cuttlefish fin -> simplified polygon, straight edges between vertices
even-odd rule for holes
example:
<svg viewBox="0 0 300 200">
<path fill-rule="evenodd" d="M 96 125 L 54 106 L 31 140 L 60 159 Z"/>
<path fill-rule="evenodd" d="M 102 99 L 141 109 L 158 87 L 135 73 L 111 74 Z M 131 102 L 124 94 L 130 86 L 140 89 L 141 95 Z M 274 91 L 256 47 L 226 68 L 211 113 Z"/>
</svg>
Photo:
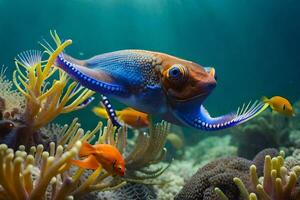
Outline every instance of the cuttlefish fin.
<svg viewBox="0 0 300 200">
<path fill-rule="evenodd" d="M 70 163 L 79 167 L 87 169 L 91 169 L 94 170 L 98 168 L 100 164 L 98 162 L 94 156 L 93 155 L 89 155 L 86 159 L 82 160 L 71 160 Z"/>
<path fill-rule="evenodd" d="M 178 107 L 175 111 L 176 115 L 183 123 L 195 128 L 205 130 L 219 130 L 228 128 L 233 127 L 239 124 L 241 124 L 255 117 L 264 111 L 270 104 L 256 101 L 252 105 L 251 102 L 245 104 L 235 112 L 224 115 L 217 117 L 211 117 L 208 112 L 202 104 L 198 109 L 195 105 L 189 105 L 189 107 Z"/>
</svg>

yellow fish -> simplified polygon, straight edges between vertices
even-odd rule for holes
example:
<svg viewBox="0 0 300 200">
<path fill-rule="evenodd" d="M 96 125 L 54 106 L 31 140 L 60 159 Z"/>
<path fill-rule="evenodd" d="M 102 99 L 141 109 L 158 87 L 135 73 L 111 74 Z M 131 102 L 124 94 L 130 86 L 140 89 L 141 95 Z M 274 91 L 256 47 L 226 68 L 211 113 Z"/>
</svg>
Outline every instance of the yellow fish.
<svg viewBox="0 0 300 200">
<path fill-rule="evenodd" d="M 120 111 L 116 111 L 116 114 L 118 118 L 118 120 L 127 125 L 133 128 L 138 129 L 148 127 L 149 123 L 149 119 L 148 114 L 141 112 L 138 111 L 128 107 Z M 93 107 L 93 112 L 98 116 L 103 118 L 108 119 L 108 115 L 106 110 L 104 108 L 100 107 L 95 107 L 94 109 Z"/>
<path fill-rule="evenodd" d="M 263 97 L 262 100 L 265 103 L 269 104 L 272 109 L 273 110 L 281 114 L 288 116 L 294 116 L 294 113 L 293 108 L 291 104 L 287 99 L 280 96 L 275 96 L 269 99 L 267 97 Z"/>
</svg>

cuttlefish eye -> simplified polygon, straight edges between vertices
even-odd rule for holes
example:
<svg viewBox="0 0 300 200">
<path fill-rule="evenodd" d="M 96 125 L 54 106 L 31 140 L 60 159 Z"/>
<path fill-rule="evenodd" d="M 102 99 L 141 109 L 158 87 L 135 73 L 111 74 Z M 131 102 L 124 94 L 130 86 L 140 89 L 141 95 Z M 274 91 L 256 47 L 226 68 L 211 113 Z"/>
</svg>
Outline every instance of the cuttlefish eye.
<svg viewBox="0 0 300 200">
<path fill-rule="evenodd" d="M 183 81 L 187 79 L 188 72 L 185 66 L 178 64 L 176 64 L 172 66 L 168 69 L 167 74 L 167 78 L 172 81 Z"/>
</svg>

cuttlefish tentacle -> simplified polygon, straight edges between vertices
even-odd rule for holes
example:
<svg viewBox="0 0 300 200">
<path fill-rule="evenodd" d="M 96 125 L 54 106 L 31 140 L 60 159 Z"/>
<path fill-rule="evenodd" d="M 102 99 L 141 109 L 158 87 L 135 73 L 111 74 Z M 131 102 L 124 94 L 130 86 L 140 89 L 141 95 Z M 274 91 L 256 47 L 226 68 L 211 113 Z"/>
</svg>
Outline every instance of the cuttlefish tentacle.
<svg viewBox="0 0 300 200">
<path fill-rule="evenodd" d="M 239 109 L 235 112 L 217 117 L 211 117 L 210 115 L 202 104 L 198 112 L 195 112 L 195 109 L 189 111 L 188 107 L 177 110 L 177 115 L 187 124 L 195 128 L 210 131 L 219 130 L 236 126 L 236 125 L 244 123 L 253 118 L 265 110 L 269 106 L 265 103 L 261 102 L 254 102 L 253 104 L 249 103 L 247 106 L 243 105 L 241 109 Z M 181 110 L 184 109 L 184 111 Z"/>
<path fill-rule="evenodd" d="M 71 62 L 63 56 L 65 55 L 61 53 L 56 61 L 56 65 L 57 65 L 69 74 L 71 77 L 80 82 L 81 85 L 95 91 L 99 92 L 103 94 L 110 94 L 126 96 L 128 95 L 128 93 L 127 89 L 123 87 L 123 86 L 116 83 L 111 83 L 103 81 L 103 78 L 105 81 L 105 74 L 102 74 L 102 78 L 90 76 L 89 72 L 91 71 L 91 70 L 73 62 Z"/>
<path fill-rule="evenodd" d="M 102 95 L 101 94 L 102 101 L 101 99 L 101 103 L 105 109 L 107 113 L 110 120 L 111 120 L 112 124 L 118 128 L 122 127 L 121 126 L 121 124 L 118 119 L 114 108 L 112 106 L 109 100 L 106 96 Z"/>
</svg>

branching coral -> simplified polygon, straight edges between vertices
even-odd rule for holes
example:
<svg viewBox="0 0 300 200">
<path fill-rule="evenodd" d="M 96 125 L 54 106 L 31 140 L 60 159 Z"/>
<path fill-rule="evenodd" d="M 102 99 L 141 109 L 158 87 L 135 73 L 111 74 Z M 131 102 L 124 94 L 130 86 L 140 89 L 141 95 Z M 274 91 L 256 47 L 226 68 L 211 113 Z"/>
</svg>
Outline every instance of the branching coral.
<svg viewBox="0 0 300 200">
<path fill-rule="evenodd" d="M 34 145 L 42 144 L 47 148 L 49 142 L 55 138 L 44 138 L 45 135 L 40 129 L 46 125 L 62 113 L 66 113 L 83 108 L 94 93 L 94 92 L 79 86 L 76 82 L 69 83 L 69 79 L 66 73 L 54 67 L 54 62 L 56 58 L 63 50 L 67 46 L 71 44 L 71 40 L 67 40 L 62 43 L 55 31 L 50 33 L 57 46 L 55 50 L 50 47 L 43 46 L 47 49 L 43 53 L 39 51 L 27 51 L 19 55 L 16 59 L 16 69 L 13 74 L 13 82 L 20 93 L 11 90 L 11 82 L 4 79 L 3 72 L 0 78 L 0 87 L 3 92 L 1 95 L 1 118 L 4 119 L 6 115 L 4 111 L 10 104 L 16 106 L 16 109 L 24 108 L 19 114 L 18 118 L 14 118 L 11 111 L 10 118 L 13 127 L 9 133 L 0 138 L 0 142 L 6 144 L 10 147 L 16 149 L 22 143 L 27 149 Z M 18 96 L 25 97 L 25 105 L 22 104 L 22 99 Z M 46 56 L 44 60 L 41 59 Z"/>
<path fill-rule="evenodd" d="M 13 200 L 18 199 L 30 199 L 30 200 L 46 198 L 46 194 L 51 199 L 60 199 L 65 198 L 71 194 L 65 189 L 71 185 L 72 181 L 71 177 L 64 177 L 63 174 L 69 167 L 66 163 L 77 154 L 81 146 L 81 142 L 77 142 L 69 151 L 64 151 L 62 146 L 58 146 L 55 150 L 54 142 L 51 146 L 53 147 L 50 153 L 43 151 L 43 146 L 32 147 L 29 154 L 26 154 L 24 146 L 20 146 L 19 150 L 15 152 L 11 149 L 8 149 L 6 145 L 0 145 L 0 182 L 1 186 L 0 191 L 0 199 L 6 200 L 11 199 Z"/>
<path fill-rule="evenodd" d="M 149 135 L 146 132 L 147 137 L 143 139 L 143 143 L 139 140 L 133 150 L 129 152 L 125 158 L 130 164 L 135 163 L 140 167 L 128 167 L 126 176 L 123 178 L 111 175 L 101 168 L 99 168 L 93 172 L 81 168 L 73 167 L 67 161 L 77 155 L 81 142 L 85 141 L 99 143 L 104 143 L 114 145 L 121 151 L 125 151 L 127 138 L 127 131 L 126 127 L 120 128 L 117 132 L 110 122 L 107 127 L 102 128 L 102 122 L 93 130 L 85 132 L 81 129 L 77 119 L 74 119 L 70 126 L 65 126 L 59 129 L 60 135 L 57 135 L 57 145 L 53 142 L 50 143 L 48 150 L 42 151 L 46 148 L 41 144 L 36 147 L 32 146 L 27 154 L 25 151 L 25 146 L 20 146 L 18 151 L 14 152 L 12 149 L 8 149 L 6 145 L 1 145 L 0 172 L 1 177 L 0 183 L 1 187 L 0 198 L 1 200 L 1 194 L 8 199 L 23 199 L 24 196 L 28 199 L 62 199 L 68 196 L 72 196 L 79 198 L 93 191 L 99 191 L 112 190 L 121 187 L 128 181 L 141 182 L 158 176 L 167 168 L 160 168 L 153 170 L 146 170 L 150 165 L 160 161 L 165 153 L 164 144 L 170 125 L 165 122 L 152 126 Z M 21 195 L 16 197 L 15 190 L 23 191 Z M 19 179 L 13 179 L 13 182 L 8 181 L 12 178 L 16 177 L 19 172 Z M 148 144 L 146 150 L 138 148 L 143 148 L 142 144 Z M 143 156 L 152 155 L 147 158 L 143 159 Z M 11 174 L 5 173 L 8 170 Z"/>
<path fill-rule="evenodd" d="M 47 49 L 44 53 L 49 55 L 46 61 L 42 61 L 42 53 L 38 51 L 29 51 L 19 55 L 16 61 L 16 70 L 14 71 L 13 80 L 18 89 L 26 98 L 26 102 L 25 121 L 31 124 L 33 131 L 37 130 L 41 127 L 47 124 L 62 113 L 67 113 L 76 110 L 88 98 L 94 94 L 94 92 L 87 89 L 81 88 L 75 91 L 74 90 L 77 84 L 76 82 L 72 82 L 68 87 L 67 84 L 69 79 L 66 73 L 53 67 L 56 57 L 62 52 L 64 48 L 71 44 L 72 40 L 66 40 L 62 44 L 57 34 L 55 32 L 51 34 L 57 45 L 57 49 L 52 52 Z M 54 80 L 51 86 L 47 87 L 47 83 L 53 76 L 56 71 L 58 71 L 58 80 Z"/>
<path fill-rule="evenodd" d="M 95 134 L 101 129 L 102 125 L 100 122 L 94 130 L 85 133 L 75 119 L 70 126 L 64 126 L 62 137 L 59 138 L 56 146 L 54 142 L 50 143 L 48 151 L 44 150 L 44 146 L 40 145 L 31 147 L 28 153 L 25 150 L 25 146 L 20 146 L 18 151 L 14 151 L 5 145 L 0 145 L 0 199 L 49 199 L 55 199 L 57 200 L 64 199 L 70 196 L 80 197 L 90 192 L 95 191 L 111 189 L 124 185 L 125 181 L 111 176 L 100 167 L 91 173 L 87 170 L 80 168 L 76 168 L 71 166 L 68 161 L 77 155 L 81 146 L 82 141 L 89 141 L 93 139 Z"/>
<path fill-rule="evenodd" d="M 113 176 L 100 167 L 96 170 L 92 172 L 81 168 L 71 166 L 67 161 L 76 156 L 79 150 L 81 142 L 86 141 L 96 143 L 104 143 L 114 145 L 121 151 L 125 151 L 127 138 L 127 131 L 126 127 L 120 128 L 117 132 L 109 121 L 107 127 L 102 128 L 102 123 L 99 123 L 94 130 L 85 132 L 81 129 L 77 119 L 74 119 L 70 126 L 65 125 L 64 127 L 58 129 L 60 133 L 57 137 L 57 144 L 51 142 L 47 150 L 41 145 L 31 147 L 27 154 L 25 150 L 25 146 L 20 146 L 18 151 L 13 151 L 12 149 L 8 149 L 6 145 L 2 145 L 0 149 L 0 186 L 1 184 L 0 199 L 7 199 L 23 199 L 24 196 L 28 199 L 63 199 L 70 195 L 76 198 L 80 198 L 93 191 L 101 191 L 117 189 L 122 186 L 128 181 L 141 182 L 159 176 L 167 168 L 160 168 L 153 170 L 146 170 L 149 166 L 160 161 L 163 157 L 165 151 L 163 146 L 169 129 L 169 124 L 164 122 L 151 127 L 151 131 L 144 141 L 149 146 L 144 150 L 139 140 L 134 149 L 124 158 L 132 163 L 137 163 L 139 167 L 127 168 L 127 173 L 125 177 L 121 177 Z M 12 182 L 8 181 L 16 176 L 20 173 L 19 179 L 16 179 Z M 16 197 L 15 190 L 22 191 L 21 195 Z M 151 155 L 149 158 L 143 159 L 141 157 Z M 149 151 L 154 149 L 156 147 L 155 151 Z"/>
<path fill-rule="evenodd" d="M 149 133 L 145 132 L 139 133 L 133 143 L 133 147 L 131 148 L 129 147 L 127 137 L 127 128 L 123 127 L 115 134 L 115 127 L 113 127 L 109 119 L 108 124 L 103 130 L 101 137 L 98 138 L 98 143 L 103 143 L 110 144 L 115 146 L 125 155 L 126 171 L 126 176 L 121 179 L 131 182 L 141 182 L 145 183 L 145 180 L 149 179 L 153 179 L 159 176 L 166 170 L 169 165 L 168 164 L 166 168 L 162 166 L 156 167 L 151 166 L 158 163 L 164 159 L 166 152 L 164 146 L 168 132 L 169 132 L 170 124 L 166 122 L 162 122 L 154 125 L 151 124 L 149 127 Z"/>
<path fill-rule="evenodd" d="M 126 185 L 116 191 L 110 192 L 98 193 L 98 199 L 148 199 L 155 199 L 156 196 L 150 186 L 151 185 L 167 185 L 171 181 L 169 177 L 156 178 L 159 176 L 168 168 L 170 164 L 165 164 L 166 167 L 160 164 L 154 165 L 160 162 L 164 157 L 166 150 L 164 146 L 168 132 L 169 132 L 170 124 L 164 122 L 154 125 L 150 125 L 149 133 L 136 133 L 138 134 L 134 141 L 127 140 L 126 134 L 127 136 L 126 128 L 120 131 L 114 136 L 113 128 L 109 121 L 108 126 L 104 130 L 100 142 L 112 144 L 117 146 L 121 152 L 124 152 L 126 163 L 126 175 L 121 180 L 129 182 L 130 186 Z M 129 144 L 127 143 L 133 142 L 133 144 Z M 126 148 L 124 148 L 126 143 Z"/>
</svg>

